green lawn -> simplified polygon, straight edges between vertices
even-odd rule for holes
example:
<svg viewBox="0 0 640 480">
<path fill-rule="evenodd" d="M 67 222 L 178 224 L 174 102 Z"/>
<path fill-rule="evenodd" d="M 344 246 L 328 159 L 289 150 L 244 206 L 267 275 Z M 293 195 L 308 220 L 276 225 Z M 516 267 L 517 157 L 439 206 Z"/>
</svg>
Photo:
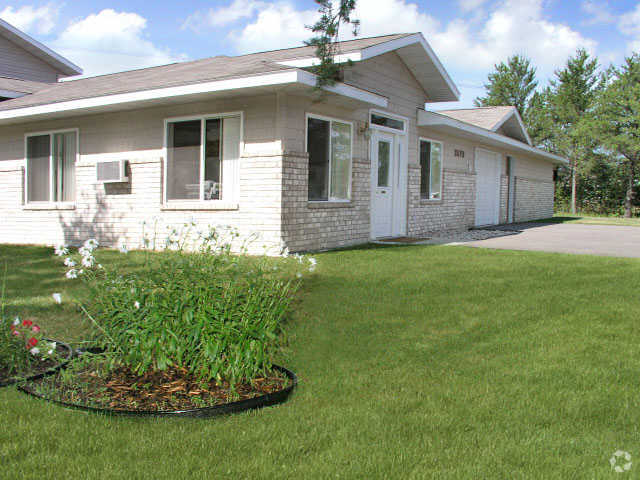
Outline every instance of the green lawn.
<svg viewBox="0 0 640 480">
<path fill-rule="evenodd" d="M 299 374 L 301 385 L 289 403 L 277 407 L 210 420 L 113 418 L 67 410 L 25 396 L 13 388 L 0 390 L 0 455 L 2 478 L 160 479 L 199 478 L 403 478 L 499 479 L 640 478 L 640 301 L 638 287 L 640 264 L 638 260 L 446 247 L 415 246 L 367 248 L 320 254 L 318 270 L 302 294 L 290 326 L 292 346 L 281 361 Z M 83 332 L 78 313 L 69 305 L 55 306 L 49 294 L 59 290 L 67 299 L 77 284 L 63 279 L 46 249 L 0 246 L 0 262 L 9 261 L 9 311 L 35 317 L 61 338 L 81 340 Z M 635 462 L 629 474 L 615 475 L 608 460 L 617 448 L 632 453 Z"/>
<path fill-rule="evenodd" d="M 640 218 L 636 217 L 632 218 L 628 218 L 607 216 L 597 216 L 573 215 L 569 213 L 556 213 L 552 219 L 541 220 L 540 222 L 567 223 L 579 224 L 602 225 L 631 226 L 640 227 Z"/>
</svg>

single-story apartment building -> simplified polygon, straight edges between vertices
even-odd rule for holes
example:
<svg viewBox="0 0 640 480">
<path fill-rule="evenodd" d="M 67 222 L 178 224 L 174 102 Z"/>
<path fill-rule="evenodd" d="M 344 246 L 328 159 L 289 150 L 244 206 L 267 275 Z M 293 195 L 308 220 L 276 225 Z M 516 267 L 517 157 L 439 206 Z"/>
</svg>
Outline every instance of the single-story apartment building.
<svg viewBox="0 0 640 480">
<path fill-rule="evenodd" d="M 297 251 L 319 250 L 357 244 L 388 237 L 418 237 L 474 227 L 549 217 L 553 214 L 554 169 L 566 160 L 533 147 L 515 107 L 503 107 L 440 111 L 425 111 L 425 103 L 458 101 L 459 92 L 422 33 L 391 35 L 340 42 L 336 61 L 345 63 L 341 80 L 319 92 L 311 68 L 316 63 L 314 48 L 303 47 L 231 57 L 223 56 L 83 79 L 51 83 L 17 94 L 0 104 L 0 243 L 75 244 L 94 236 L 104 245 L 139 244 L 143 222 L 153 218 L 162 226 L 179 226 L 189 219 L 203 226 L 230 225 L 246 236 L 259 233 L 260 245 Z M 0 78 L 0 89 L 12 94 L 9 78 Z"/>
</svg>

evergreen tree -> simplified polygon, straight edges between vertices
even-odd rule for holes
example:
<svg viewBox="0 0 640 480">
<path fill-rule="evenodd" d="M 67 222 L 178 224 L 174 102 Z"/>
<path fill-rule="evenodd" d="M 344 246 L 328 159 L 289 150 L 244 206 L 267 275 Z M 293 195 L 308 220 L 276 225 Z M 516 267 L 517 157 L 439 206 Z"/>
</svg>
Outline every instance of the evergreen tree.
<svg viewBox="0 0 640 480">
<path fill-rule="evenodd" d="M 488 75 L 488 82 L 484 86 L 486 90 L 486 96 L 476 98 L 475 102 L 476 106 L 504 106 L 506 105 L 515 106 L 523 119 L 527 117 L 527 112 L 530 100 L 534 93 L 538 85 L 536 78 L 536 68 L 533 67 L 529 59 L 520 55 L 514 55 L 505 62 L 495 65 L 495 72 Z"/>
<path fill-rule="evenodd" d="M 625 59 L 625 64 L 619 68 L 611 67 L 607 73 L 605 80 L 606 86 L 595 98 L 595 106 L 593 114 L 583 121 L 576 134 L 586 136 L 598 141 L 606 149 L 613 153 L 624 166 L 626 176 L 625 217 L 631 217 L 636 194 L 637 172 L 640 160 L 640 55 L 636 53 Z"/>
</svg>

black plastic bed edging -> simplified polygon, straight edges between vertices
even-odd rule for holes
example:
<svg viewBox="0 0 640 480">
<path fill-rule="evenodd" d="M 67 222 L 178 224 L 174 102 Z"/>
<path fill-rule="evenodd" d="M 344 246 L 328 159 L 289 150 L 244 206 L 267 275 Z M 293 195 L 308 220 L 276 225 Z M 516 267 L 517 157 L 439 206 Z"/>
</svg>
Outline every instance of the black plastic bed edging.
<svg viewBox="0 0 640 480">
<path fill-rule="evenodd" d="M 57 347 L 63 347 L 67 352 L 66 358 L 61 362 L 55 366 L 43 372 L 27 377 L 20 378 L 20 377 L 15 378 L 5 381 L 0 381 L 0 388 L 16 384 L 16 383 L 37 380 L 56 373 L 67 365 L 72 358 L 74 353 L 72 348 L 67 343 L 49 339 L 43 339 L 47 342 L 55 342 Z"/>
<path fill-rule="evenodd" d="M 297 385 L 297 377 L 294 373 L 283 367 L 272 365 L 273 369 L 282 372 L 292 381 L 291 385 L 284 389 L 279 391 L 244 400 L 213 406 L 194 409 L 170 411 L 128 410 L 99 408 L 65 402 L 49 398 L 36 392 L 24 385 L 19 385 L 17 389 L 31 396 L 48 401 L 61 406 L 73 409 L 106 414 L 108 415 L 129 416 L 152 417 L 158 416 L 179 417 L 206 418 L 276 405 L 286 401 Z"/>
</svg>

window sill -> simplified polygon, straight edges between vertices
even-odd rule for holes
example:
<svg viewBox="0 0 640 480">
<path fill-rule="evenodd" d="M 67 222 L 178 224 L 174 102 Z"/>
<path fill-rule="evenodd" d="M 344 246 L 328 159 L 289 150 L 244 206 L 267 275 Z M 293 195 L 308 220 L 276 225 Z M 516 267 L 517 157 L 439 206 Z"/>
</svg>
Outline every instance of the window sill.
<svg viewBox="0 0 640 480">
<path fill-rule="evenodd" d="M 35 202 L 31 203 L 23 204 L 23 210 L 51 210 L 55 211 L 62 210 L 75 210 L 76 208 L 75 203 L 66 203 L 44 202 Z"/>
<path fill-rule="evenodd" d="M 443 199 L 426 199 L 423 198 L 420 200 L 420 204 L 423 205 L 441 205 L 443 201 L 441 200 Z"/>
<path fill-rule="evenodd" d="M 350 201 L 308 201 L 307 207 L 311 209 L 323 209 L 344 208 L 352 208 L 354 204 Z"/>
<path fill-rule="evenodd" d="M 239 209 L 239 203 L 228 202 L 216 200 L 211 201 L 170 201 L 167 203 L 162 205 L 161 210 L 164 211 L 214 211 L 235 210 Z"/>
</svg>

